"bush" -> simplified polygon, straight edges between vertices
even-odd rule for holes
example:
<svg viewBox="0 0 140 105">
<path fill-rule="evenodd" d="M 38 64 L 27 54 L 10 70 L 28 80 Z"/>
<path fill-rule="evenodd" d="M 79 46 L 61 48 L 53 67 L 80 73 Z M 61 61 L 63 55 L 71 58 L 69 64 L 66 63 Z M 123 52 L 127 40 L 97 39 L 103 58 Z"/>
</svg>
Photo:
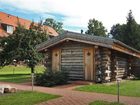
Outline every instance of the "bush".
<svg viewBox="0 0 140 105">
<path fill-rule="evenodd" d="M 40 74 L 36 75 L 35 82 L 36 85 L 45 86 L 52 87 L 50 86 L 61 85 L 66 84 L 68 81 L 68 74 L 65 72 L 61 71 L 53 72 L 49 70 L 50 71 L 46 71 L 42 74 Z"/>
</svg>

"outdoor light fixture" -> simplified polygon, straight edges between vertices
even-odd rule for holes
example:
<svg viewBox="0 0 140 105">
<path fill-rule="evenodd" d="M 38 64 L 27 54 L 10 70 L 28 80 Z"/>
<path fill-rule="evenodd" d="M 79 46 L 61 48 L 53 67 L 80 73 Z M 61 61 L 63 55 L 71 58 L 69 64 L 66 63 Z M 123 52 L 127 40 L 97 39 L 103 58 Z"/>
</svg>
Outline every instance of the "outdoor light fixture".
<svg viewBox="0 0 140 105">
<path fill-rule="evenodd" d="M 13 77 L 14 79 L 15 70 L 16 65 L 17 66 L 16 62 L 18 61 L 15 59 L 13 61 L 13 65 L 15 66 L 13 69 Z"/>
<path fill-rule="evenodd" d="M 120 90 L 119 89 L 120 85 L 120 81 L 123 79 L 120 78 L 115 79 L 117 80 L 117 101 L 119 104 L 120 98 L 119 100 L 120 96 Z"/>
</svg>

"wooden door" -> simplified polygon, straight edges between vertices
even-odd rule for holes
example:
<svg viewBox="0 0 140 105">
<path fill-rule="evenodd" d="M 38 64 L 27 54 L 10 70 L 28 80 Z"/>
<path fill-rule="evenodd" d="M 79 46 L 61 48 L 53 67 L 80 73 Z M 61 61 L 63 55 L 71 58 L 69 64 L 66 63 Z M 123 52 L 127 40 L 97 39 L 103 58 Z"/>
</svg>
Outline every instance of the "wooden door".
<svg viewBox="0 0 140 105">
<path fill-rule="evenodd" d="M 95 74 L 94 71 L 94 48 L 85 48 L 84 51 L 84 61 L 85 75 L 85 80 L 94 80 L 95 76 L 93 75 Z"/>
<path fill-rule="evenodd" d="M 52 52 L 52 70 L 57 71 L 61 70 L 60 69 L 60 67 L 61 59 L 60 61 L 61 57 L 61 50 L 59 49 L 53 49 Z"/>
</svg>

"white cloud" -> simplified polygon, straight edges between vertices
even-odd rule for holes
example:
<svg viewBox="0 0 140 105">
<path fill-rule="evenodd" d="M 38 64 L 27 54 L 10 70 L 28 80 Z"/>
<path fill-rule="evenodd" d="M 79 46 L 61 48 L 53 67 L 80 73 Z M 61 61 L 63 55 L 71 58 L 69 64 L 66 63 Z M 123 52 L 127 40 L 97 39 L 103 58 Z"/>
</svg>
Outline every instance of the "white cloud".
<svg viewBox="0 0 140 105">
<path fill-rule="evenodd" d="M 70 26 L 87 27 L 88 20 L 91 18 L 94 18 L 98 20 L 103 22 L 104 26 L 108 29 L 114 24 L 119 23 L 123 23 L 126 21 L 126 17 L 129 10 L 132 9 L 134 15 L 137 22 L 140 23 L 140 18 L 139 9 L 140 11 L 139 1 L 137 0 L 133 1 L 135 0 L 57 0 L 59 1 L 53 0 L 0 0 L 0 3 L 5 3 L 20 9 L 38 13 L 43 14 L 47 12 L 48 13 L 55 13 L 64 15 L 65 17 L 63 22 L 65 26 L 68 25 Z"/>
</svg>

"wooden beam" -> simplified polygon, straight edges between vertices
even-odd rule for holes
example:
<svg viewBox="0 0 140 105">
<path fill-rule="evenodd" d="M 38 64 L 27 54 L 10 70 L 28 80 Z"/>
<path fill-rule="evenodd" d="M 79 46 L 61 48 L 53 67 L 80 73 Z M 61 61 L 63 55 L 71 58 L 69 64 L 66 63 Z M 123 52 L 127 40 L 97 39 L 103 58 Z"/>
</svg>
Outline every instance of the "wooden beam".
<svg viewBox="0 0 140 105">
<path fill-rule="evenodd" d="M 113 44 L 112 49 L 125 53 L 136 57 L 140 58 L 140 53 L 136 52 L 134 52 L 134 51 L 122 46 L 117 44 Z"/>
</svg>

